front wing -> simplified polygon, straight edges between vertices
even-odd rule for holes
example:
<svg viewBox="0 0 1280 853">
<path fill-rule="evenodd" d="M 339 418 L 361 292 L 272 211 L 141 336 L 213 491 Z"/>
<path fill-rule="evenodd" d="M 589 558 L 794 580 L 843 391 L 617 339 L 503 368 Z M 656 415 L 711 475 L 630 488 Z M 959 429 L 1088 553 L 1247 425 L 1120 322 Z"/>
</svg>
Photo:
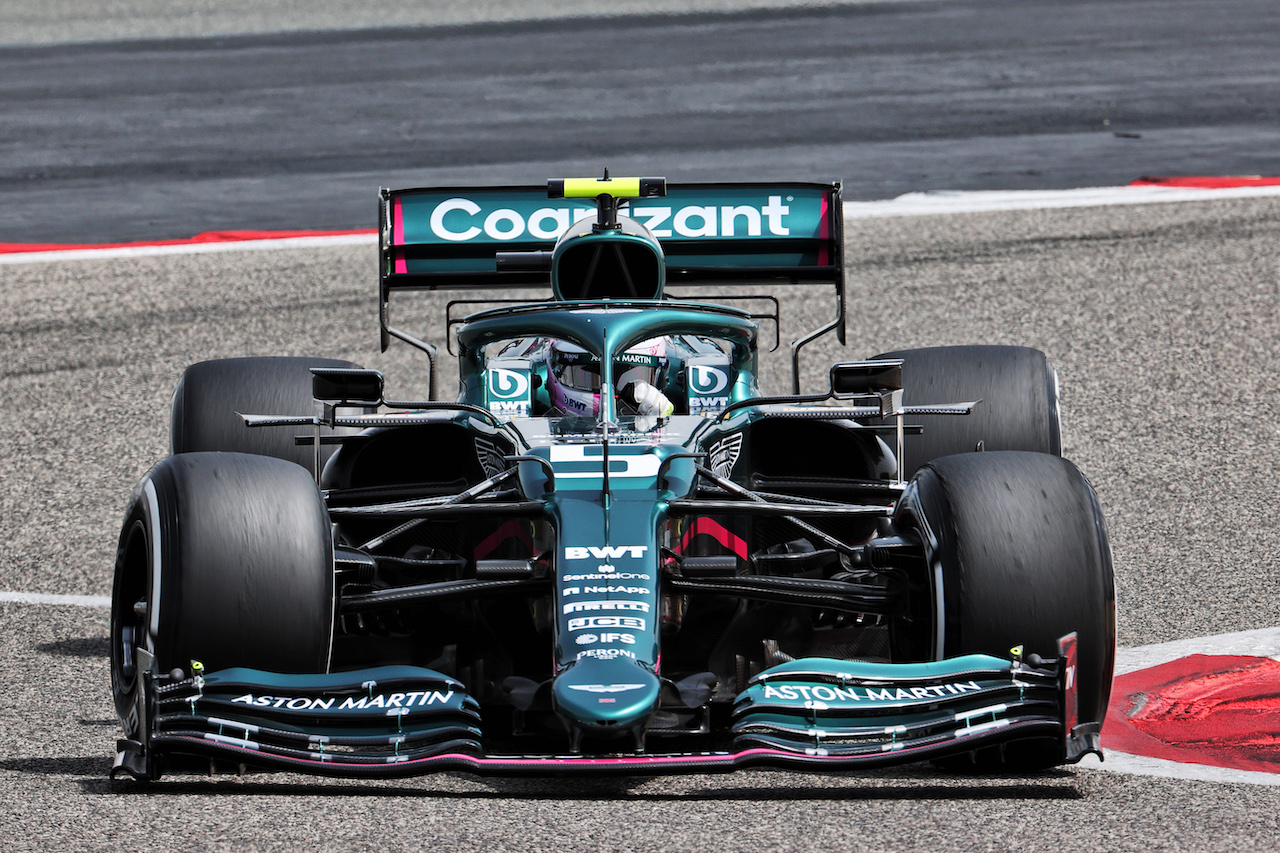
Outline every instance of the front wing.
<svg viewBox="0 0 1280 853">
<path fill-rule="evenodd" d="M 403 777 L 462 770 L 480 775 L 539 775 L 584 774 L 645 775 L 722 772 L 763 766 L 838 770 L 880 766 L 940 758 L 1026 738 L 1059 738 L 1064 762 L 1071 764 L 1090 752 L 1100 754 L 1097 724 L 1075 725 L 1074 634 L 1060 642 L 1063 658 L 1033 665 L 978 654 L 925 664 L 889 664 L 809 658 L 776 665 L 756 675 L 734 702 L 728 750 L 702 752 L 590 754 L 493 754 L 485 752 L 480 709 L 460 682 L 425 668 L 397 666 L 326 675 L 286 675 L 236 668 L 166 683 L 147 675 L 150 711 L 142 740 L 120 740 L 112 778 L 158 779 L 166 756 L 191 755 L 257 768 L 356 778 Z"/>
</svg>

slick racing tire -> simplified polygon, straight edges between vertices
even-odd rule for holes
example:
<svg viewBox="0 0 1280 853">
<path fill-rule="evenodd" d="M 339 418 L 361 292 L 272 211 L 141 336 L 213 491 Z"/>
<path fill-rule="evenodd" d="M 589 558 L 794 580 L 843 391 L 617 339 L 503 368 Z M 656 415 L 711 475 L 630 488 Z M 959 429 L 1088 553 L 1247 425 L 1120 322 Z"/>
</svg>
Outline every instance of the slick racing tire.
<svg viewBox="0 0 1280 853">
<path fill-rule="evenodd" d="M 923 433 L 904 436 L 904 476 L 909 479 L 924 463 L 939 457 L 978 450 L 1026 450 L 1061 456 L 1061 433 L 1057 374 L 1041 350 L 1011 346 L 951 346 L 896 351 L 874 356 L 878 359 L 903 358 L 904 405 L 982 401 L 969 415 L 907 416 L 907 423 L 923 425 Z"/>
<path fill-rule="evenodd" d="M 312 395 L 312 367 L 357 368 L 352 362 L 334 359 L 294 357 L 248 357 L 207 361 L 188 366 L 173 393 L 170 435 L 171 452 L 175 454 L 206 451 L 243 452 L 287 460 L 311 469 L 315 462 L 313 445 L 295 443 L 295 435 L 313 435 L 313 428 L 292 426 L 248 428 L 237 414 L 314 415 L 317 405 Z M 359 432 L 351 428 L 321 429 L 321 436 Z M 333 445 L 321 445 L 321 465 L 333 452 Z"/>
<path fill-rule="evenodd" d="M 129 737 L 137 737 L 144 704 L 138 700 L 142 680 L 136 664 L 139 648 L 155 655 L 156 673 L 189 672 L 193 659 L 201 662 L 207 671 L 243 666 L 278 672 L 322 673 L 328 670 L 334 615 L 334 558 L 329 515 L 316 486 L 305 470 L 283 460 L 235 453 L 189 453 L 166 458 L 150 470 L 133 494 L 119 539 L 111 611 L 111 680 L 115 703 Z"/>
<path fill-rule="evenodd" d="M 1098 500 L 1090 484 L 1071 462 L 1048 454 L 1008 451 L 957 455 L 933 460 L 917 473 L 898 510 L 905 526 L 920 528 L 926 542 L 934 540 L 930 564 L 940 568 L 941 658 L 981 652 L 1008 659 L 1014 645 L 1049 660 L 1058 656 L 1057 639 L 1072 632 L 1078 633 L 1078 722 L 1101 723 L 1106 713 L 1114 664 L 1116 628 L 1114 581 L 1110 548 Z M 1019 769 L 1040 769 L 1063 761 L 1062 741 L 1018 741 L 971 756 L 981 770 L 1003 766 Z"/>
</svg>

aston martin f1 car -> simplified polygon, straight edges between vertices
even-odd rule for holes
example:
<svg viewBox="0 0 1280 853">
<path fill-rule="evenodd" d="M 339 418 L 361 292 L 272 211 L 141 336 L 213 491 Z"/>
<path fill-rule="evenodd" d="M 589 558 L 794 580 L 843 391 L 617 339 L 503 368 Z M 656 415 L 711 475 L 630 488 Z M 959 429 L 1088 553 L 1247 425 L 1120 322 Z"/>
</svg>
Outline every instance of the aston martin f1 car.
<svg viewBox="0 0 1280 853">
<path fill-rule="evenodd" d="M 1097 752 L 1114 662 L 1115 616 L 1111 555 L 1099 502 L 1085 477 L 1061 455 L 1057 375 L 1041 352 L 1023 347 L 969 346 L 903 350 L 831 366 L 824 390 L 800 394 L 800 350 L 829 332 L 845 343 L 844 243 L 840 184 L 670 184 L 660 178 L 612 179 L 551 180 L 547 186 L 382 190 L 378 306 L 383 350 L 394 338 L 424 351 L 433 385 L 422 400 L 389 400 L 382 373 L 322 358 L 246 358 L 203 362 L 187 368 L 172 397 L 171 450 L 136 487 L 120 534 L 111 613 L 111 685 L 124 730 L 112 775 L 150 780 L 194 762 L 354 777 L 402 776 L 447 770 L 502 774 L 717 772 L 752 766 L 845 769 L 930 760 L 942 767 L 1051 768 Z M 763 393 L 757 356 L 781 325 L 780 290 L 833 288 L 834 319 L 791 343 L 791 393 Z M 392 324 L 391 298 L 409 290 L 467 289 L 439 318 L 460 376 L 457 396 L 433 388 L 439 349 Z M 538 289 L 534 298 L 498 299 L 503 288 Z"/>
</svg>

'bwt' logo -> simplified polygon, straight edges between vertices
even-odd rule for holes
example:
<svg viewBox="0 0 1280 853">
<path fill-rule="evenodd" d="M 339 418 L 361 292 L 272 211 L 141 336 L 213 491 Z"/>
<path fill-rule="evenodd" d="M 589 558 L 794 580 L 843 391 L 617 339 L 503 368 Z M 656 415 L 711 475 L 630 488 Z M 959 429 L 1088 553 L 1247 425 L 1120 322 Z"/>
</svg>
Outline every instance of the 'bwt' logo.
<svg viewBox="0 0 1280 853">
<path fill-rule="evenodd" d="M 691 387 L 694 393 L 701 395 L 710 395 L 719 393 L 727 387 L 729 379 L 725 371 L 717 368 L 703 365 L 690 365 L 689 370 Z"/>
<path fill-rule="evenodd" d="M 525 397 L 529 389 L 529 381 L 528 377 L 519 372 L 500 368 L 490 368 L 489 373 L 489 390 L 496 399 L 513 399 Z"/>
</svg>

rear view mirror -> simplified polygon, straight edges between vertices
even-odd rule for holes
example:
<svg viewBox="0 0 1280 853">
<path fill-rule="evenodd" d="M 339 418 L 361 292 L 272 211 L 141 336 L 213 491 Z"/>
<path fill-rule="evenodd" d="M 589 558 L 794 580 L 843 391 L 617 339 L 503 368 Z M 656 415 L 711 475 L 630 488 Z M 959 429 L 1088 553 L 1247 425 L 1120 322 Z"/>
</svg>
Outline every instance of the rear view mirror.
<svg viewBox="0 0 1280 853">
<path fill-rule="evenodd" d="M 381 404 L 383 396 L 384 379 L 382 374 L 376 370 L 341 368 L 310 368 L 313 375 L 312 389 L 314 398 L 339 406 L 375 407 Z"/>
<path fill-rule="evenodd" d="M 840 398 L 868 395 L 878 395 L 902 389 L 902 359 L 885 359 L 885 360 L 850 362 L 833 365 L 830 374 L 831 389 L 833 397 Z"/>
</svg>

